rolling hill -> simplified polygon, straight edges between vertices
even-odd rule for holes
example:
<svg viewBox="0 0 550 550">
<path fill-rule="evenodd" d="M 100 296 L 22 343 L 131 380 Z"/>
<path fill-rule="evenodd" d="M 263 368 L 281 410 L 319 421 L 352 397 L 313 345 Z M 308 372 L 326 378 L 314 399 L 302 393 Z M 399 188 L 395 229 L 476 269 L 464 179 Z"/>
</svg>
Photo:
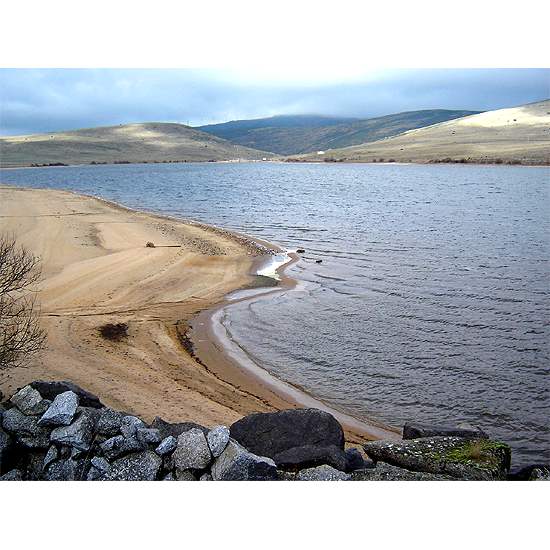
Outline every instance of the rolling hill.
<svg viewBox="0 0 550 550">
<path fill-rule="evenodd" d="M 9 167 L 56 164 L 60 163 L 68 164 L 147 162 L 200 161 L 213 161 L 243 159 L 259 159 L 270 156 L 268 153 L 250 149 L 184 125 L 171 123 L 143 123 L 85 129 L 71 131 L 23 136 L 0 137 L 0 166 Z"/>
<path fill-rule="evenodd" d="M 408 131 L 397 136 L 355 146 L 325 151 L 322 155 L 317 154 L 301 155 L 299 160 L 322 161 L 374 162 L 379 160 L 409 162 L 460 162 L 546 164 L 550 164 L 550 100 L 538 102 L 512 108 L 490 111 Z"/>
<path fill-rule="evenodd" d="M 240 145 L 283 155 L 299 154 L 332 148 L 346 147 L 395 135 L 405 131 L 477 113 L 477 111 L 457 111 L 440 109 L 405 112 L 368 119 L 327 117 L 311 115 L 281 116 L 251 120 L 242 120 L 198 127 L 203 131 L 231 141 Z"/>
</svg>

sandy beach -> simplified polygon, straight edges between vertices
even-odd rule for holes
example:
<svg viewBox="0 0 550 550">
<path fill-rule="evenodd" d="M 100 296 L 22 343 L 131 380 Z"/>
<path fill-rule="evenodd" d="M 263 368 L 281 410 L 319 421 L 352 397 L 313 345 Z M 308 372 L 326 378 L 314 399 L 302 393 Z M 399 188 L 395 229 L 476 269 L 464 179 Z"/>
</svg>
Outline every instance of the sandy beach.
<svg viewBox="0 0 550 550">
<path fill-rule="evenodd" d="M 102 200 L 63 191 L 28 189 L 1 185 L 0 190 L 0 230 L 14 233 L 19 241 L 42 259 L 42 276 L 39 289 L 42 323 L 48 334 L 47 348 L 26 367 L 0 371 L 0 390 L 6 394 L 34 379 L 70 380 L 96 394 L 106 404 L 152 420 L 156 415 L 170 421 L 193 421 L 209 426 L 221 423 L 228 424 L 251 412 L 315 405 L 309 396 L 275 383 L 272 377 L 255 375 L 233 362 L 209 334 L 210 329 L 194 327 L 190 334 L 202 339 L 198 361 L 189 352 L 185 334 L 200 313 L 202 322 L 214 307 L 224 303 L 224 297 L 231 292 L 260 285 L 253 268 L 267 252 L 262 247 L 238 235 L 203 225 L 130 210 Z M 359 441 L 393 434 L 350 419 L 341 418 L 349 441 Z M 102 338 L 97 331 L 102 324 L 127 322 L 129 335 L 123 342 L 112 342 Z M 155 243 L 155 249 L 144 246 L 147 241 Z"/>
</svg>

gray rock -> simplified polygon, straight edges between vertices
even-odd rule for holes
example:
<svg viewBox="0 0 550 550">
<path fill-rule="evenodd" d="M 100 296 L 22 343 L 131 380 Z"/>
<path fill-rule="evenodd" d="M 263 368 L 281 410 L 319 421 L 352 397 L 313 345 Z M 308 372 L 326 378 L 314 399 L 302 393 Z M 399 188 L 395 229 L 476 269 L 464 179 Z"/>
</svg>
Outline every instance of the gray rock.
<svg viewBox="0 0 550 550">
<path fill-rule="evenodd" d="M 10 435 L 4 431 L 5 430 L 0 429 L 0 472 L 3 471 L 5 462 L 9 457 L 10 452 L 12 448 L 12 439 Z"/>
<path fill-rule="evenodd" d="M 151 444 L 158 445 L 162 440 L 159 430 L 154 428 L 138 428 L 136 434 L 139 441 L 146 445 Z"/>
<path fill-rule="evenodd" d="M 319 465 L 328 464 L 341 471 L 345 471 L 346 467 L 346 456 L 343 450 L 333 445 L 327 446 L 303 445 L 305 446 L 295 447 L 276 454 L 272 457 L 278 468 L 287 469 L 300 469 L 314 467 Z"/>
<path fill-rule="evenodd" d="M 107 460 L 102 457 L 93 457 L 91 460 L 91 465 L 103 472 L 107 472 L 110 468 L 110 464 Z"/>
<path fill-rule="evenodd" d="M 355 470 L 365 469 L 365 461 L 360 451 L 356 448 L 350 448 L 345 451 L 346 463 L 346 472 L 351 472 Z"/>
<path fill-rule="evenodd" d="M 197 481 L 197 479 L 190 470 L 176 470 L 175 479 L 178 481 Z"/>
<path fill-rule="evenodd" d="M 83 455 L 87 453 L 87 452 L 75 447 L 73 447 L 72 449 L 71 447 L 70 458 L 74 459 L 78 459 L 82 457 Z"/>
<path fill-rule="evenodd" d="M 18 469 L 13 469 L 8 472 L 0 477 L 0 481 L 20 481 L 23 479 L 22 474 L 22 472 Z"/>
<path fill-rule="evenodd" d="M 120 432 L 124 437 L 128 438 L 136 435 L 138 428 L 145 428 L 146 426 L 142 420 L 137 417 L 133 416 L 125 416 L 122 420 L 120 428 Z"/>
<path fill-rule="evenodd" d="M 34 415 L 43 414 L 49 405 L 49 401 L 45 401 L 40 393 L 29 385 L 27 385 L 14 394 L 10 400 L 10 402 L 18 408 L 23 414 L 30 415 Z"/>
<path fill-rule="evenodd" d="M 49 481 L 73 481 L 77 479 L 77 463 L 71 459 L 62 460 L 64 459 L 53 462 L 50 466 L 49 466 L 45 475 L 45 479 Z"/>
<path fill-rule="evenodd" d="M 3 427 L 7 432 L 11 432 L 15 437 L 17 444 L 32 449 L 48 448 L 50 435 L 49 430 L 38 425 L 38 418 L 35 416 L 28 416 L 24 414 L 17 408 L 13 407 L 4 413 L 2 420 Z"/>
<path fill-rule="evenodd" d="M 111 467 L 108 461 L 101 457 L 93 457 L 91 460 L 91 467 L 87 475 L 87 480 L 92 481 L 100 479 L 103 476 L 107 475 Z"/>
<path fill-rule="evenodd" d="M 543 479 L 545 475 L 550 477 L 550 464 L 529 464 L 513 470 L 508 473 L 507 480 L 514 481 L 525 481 Z"/>
<path fill-rule="evenodd" d="M 80 404 L 82 406 L 98 409 L 103 407 L 103 406 L 98 397 L 84 390 L 72 382 L 64 381 L 57 381 L 53 382 L 49 381 L 35 381 L 30 384 L 32 388 L 38 390 L 44 399 L 52 400 L 59 394 L 67 391 L 71 391 L 78 395 Z"/>
<path fill-rule="evenodd" d="M 450 426 L 415 423 L 405 423 L 403 430 L 403 439 L 406 440 L 438 436 L 451 436 L 460 437 L 468 439 L 479 439 L 488 437 L 484 431 L 477 427 L 465 425 L 454 427 Z"/>
<path fill-rule="evenodd" d="M 147 445 L 141 442 L 135 437 L 129 437 L 127 438 L 122 435 L 118 435 L 107 440 L 100 445 L 101 450 L 107 459 L 111 460 L 119 457 L 122 455 L 133 452 L 146 450 Z"/>
<path fill-rule="evenodd" d="M 38 422 L 39 425 L 50 426 L 66 426 L 70 424 L 73 419 L 79 404 L 78 397 L 73 391 L 67 391 L 56 396 L 51 404 Z"/>
<path fill-rule="evenodd" d="M 546 467 L 536 467 L 532 469 L 532 470 L 528 480 L 531 481 L 550 481 L 550 468 Z"/>
<path fill-rule="evenodd" d="M 170 435 L 176 438 L 181 434 L 192 429 L 200 429 L 206 436 L 209 430 L 201 425 L 192 422 L 176 423 L 170 423 L 165 421 L 159 417 L 155 417 L 150 427 L 158 429 L 161 433 L 161 437 L 164 439 Z"/>
<path fill-rule="evenodd" d="M 350 480 L 351 476 L 328 465 L 322 465 L 317 467 L 302 470 L 297 474 L 296 479 L 298 481 L 345 481 Z"/>
<path fill-rule="evenodd" d="M 295 481 L 296 479 L 296 472 L 292 472 L 283 470 L 278 470 L 277 473 L 277 479 L 280 481 Z"/>
<path fill-rule="evenodd" d="M 162 456 L 166 455 L 170 453 L 176 449 L 177 443 L 177 439 L 173 436 L 169 436 L 162 440 L 162 441 L 159 445 L 155 450 L 156 453 Z"/>
<path fill-rule="evenodd" d="M 411 471 L 381 462 L 374 468 L 352 471 L 351 478 L 352 481 L 448 481 L 452 480 L 456 481 L 456 479 L 448 475 L 440 474 L 433 474 L 422 472 L 417 472 Z"/>
<path fill-rule="evenodd" d="M 229 428 L 225 426 L 218 426 L 213 428 L 208 432 L 207 439 L 209 447 L 213 457 L 216 458 L 221 454 L 229 442 L 230 434 Z"/>
<path fill-rule="evenodd" d="M 204 473 L 199 479 L 199 481 L 213 481 L 212 475 L 208 473 Z"/>
<path fill-rule="evenodd" d="M 487 439 L 471 439 L 439 436 L 435 437 L 398 441 L 375 441 L 365 444 L 364 448 L 368 456 L 376 462 L 380 461 L 409 470 L 437 474 L 446 474 L 460 479 L 475 480 L 482 480 L 505 479 L 510 466 L 511 451 L 507 445 Z"/>
<path fill-rule="evenodd" d="M 177 470 L 197 469 L 204 469 L 209 465 L 212 458 L 205 435 L 201 430 L 195 428 L 183 433 L 178 436 L 177 445 L 176 449 L 173 454 L 174 465 Z"/>
<path fill-rule="evenodd" d="M 275 480 L 278 478 L 277 473 L 277 469 L 274 461 L 267 457 L 260 457 L 250 452 L 234 441 L 230 440 L 224 451 L 214 462 L 211 469 L 211 474 L 214 480 L 222 480 L 226 481 L 237 480 Z"/>
<path fill-rule="evenodd" d="M 45 455 L 42 451 L 28 450 L 23 457 L 23 461 L 18 463 L 17 466 L 25 472 L 25 476 L 27 480 L 44 480 L 44 471 L 43 464 Z"/>
<path fill-rule="evenodd" d="M 94 420 L 91 414 L 86 410 L 82 410 L 70 426 L 64 426 L 56 428 L 51 432 L 50 438 L 52 442 L 86 451 L 90 449 L 94 428 Z"/>
<path fill-rule="evenodd" d="M 43 461 L 43 469 L 46 470 L 49 465 L 58 458 L 58 451 L 55 445 L 51 445 L 46 454 Z"/>
<path fill-rule="evenodd" d="M 173 473 L 171 471 L 164 476 L 162 480 L 165 481 L 176 481 L 176 480 Z"/>
<path fill-rule="evenodd" d="M 334 446 L 344 451 L 344 434 L 341 426 L 333 416 L 326 412 L 316 409 L 293 409 L 272 413 L 258 413 L 249 415 L 234 423 L 230 429 L 232 438 L 238 442 L 251 452 L 261 456 L 265 456 L 274 459 L 276 455 L 294 448 L 307 446 L 316 447 L 327 447 Z"/>
<path fill-rule="evenodd" d="M 109 436 L 117 435 L 120 431 L 123 419 L 126 415 L 123 413 L 107 407 L 101 409 L 98 419 L 97 426 L 97 433 Z"/>
<path fill-rule="evenodd" d="M 118 459 L 113 462 L 109 471 L 100 478 L 102 480 L 127 481 L 151 481 L 156 479 L 162 464 L 162 460 L 157 454 L 152 451 L 142 451 L 144 452 L 134 453 Z"/>
</svg>

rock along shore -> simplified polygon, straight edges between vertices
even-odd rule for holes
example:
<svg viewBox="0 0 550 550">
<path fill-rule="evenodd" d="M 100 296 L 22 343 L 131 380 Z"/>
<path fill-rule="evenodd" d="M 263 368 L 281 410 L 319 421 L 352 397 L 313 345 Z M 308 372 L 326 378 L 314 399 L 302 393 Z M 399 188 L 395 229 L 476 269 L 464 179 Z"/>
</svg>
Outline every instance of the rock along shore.
<svg viewBox="0 0 550 550">
<path fill-rule="evenodd" d="M 272 413 L 256 413 L 245 417 L 230 426 L 217 426 L 210 429 L 191 422 L 169 423 L 157 417 L 149 426 L 138 417 L 103 406 L 97 397 L 69 382 L 50 382 L 36 381 L 24 387 L 0 404 L 0 480 L 87 480 L 166 481 L 293 480 L 302 481 L 395 480 L 550 480 L 550 465 L 534 465 L 510 473 L 511 451 L 506 444 L 492 440 L 481 430 L 471 427 L 440 427 L 406 424 L 402 441 L 372 441 L 359 448 L 345 448 L 343 428 L 331 414 L 315 409 L 295 409 Z"/>
</svg>

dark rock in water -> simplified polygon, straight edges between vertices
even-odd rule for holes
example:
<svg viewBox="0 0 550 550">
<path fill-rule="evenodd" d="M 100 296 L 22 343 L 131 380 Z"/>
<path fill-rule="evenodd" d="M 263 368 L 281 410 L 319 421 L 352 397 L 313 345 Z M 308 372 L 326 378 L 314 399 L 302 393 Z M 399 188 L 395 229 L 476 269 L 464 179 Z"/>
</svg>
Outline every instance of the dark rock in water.
<svg viewBox="0 0 550 550">
<path fill-rule="evenodd" d="M 143 451 L 147 449 L 147 444 L 140 441 L 135 437 L 129 437 L 127 438 L 122 435 L 117 435 L 100 444 L 100 448 L 107 459 L 111 460 L 119 457 L 124 454 L 131 453 L 129 452 Z"/>
<path fill-rule="evenodd" d="M 548 480 L 550 479 L 550 465 L 544 464 L 532 464 L 513 471 L 508 474 L 507 479 L 514 481 Z"/>
<path fill-rule="evenodd" d="M 345 471 L 350 472 L 356 470 L 365 469 L 365 461 L 360 451 L 356 448 L 350 448 L 345 451 L 346 464 Z"/>
<path fill-rule="evenodd" d="M 156 417 L 150 426 L 159 430 L 161 434 L 162 439 L 164 439 L 170 435 L 177 438 L 181 433 L 186 432 L 192 429 L 200 429 L 207 436 L 209 429 L 193 422 L 171 423 L 164 421 L 161 417 Z"/>
<path fill-rule="evenodd" d="M 547 466 L 542 468 L 536 467 L 532 469 L 531 474 L 528 480 L 531 481 L 550 481 L 550 470 Z"/>
<path fill-rule="evenodd" d="M 323 262 L 321 261 L 323 260 L 319 259 L 315 261 L 317 264 L 321 264 Z"/>
<path fill-rule="evenodd" d="M 376 462 L 380 461 L 409 470 L 438 474 L 447 474 L 459 479 L 474 480 L 482 480 L 505 479 L 510 466 L 511 452 L 509 447 L 502 443 L 486 439 L 470 439 L 454 437 L 440 437 L 434 437 L 400 441 L 373 441 L 364 445 L 364 449 L 369 457 Z"/>
<path fill-rule="evenodd" d="M 151 481 L 156 479 L 162 464 L 162 460 L 157 454 L 152 451 L 145 451 L 137 453 L 131 454 L 117 460 L 112 463 L 109 471 L 99 478 L 101 480 L 127 481 Z"/>
<path fill-rule="evenodd" d="M 355 471 L 351 473 L 351 480 L 354 481 L 456 481 L 456 478 L 443 474 L 435 474 L 411 471 L 381 462 L 379 462 L 375 468 L 369 468 Z"/>
<path fill-rule="evenodd" d="M 441 436 L 451 436 L 472 439 L 477 439 L 488 438 L 487 434 L 482 430 L 476 427 L 468 428 L 454 427 L 438 425 L 433 425 L 414 423 L 405 423 L 403 430 L 403 439 L 408 440 L 428 437 Z"/>
<path fill-rule="evenodd" d="M 174 461 L 175 468 L 179 471 L 194 469 L 200 470 L 205 468 L 210 464 L 212 457 L 205 435 L 201 430 L 195 428 L 179 435 L 177 441 L 177 446 L 172 456 Z"/>
<path fill-rule="evenodd" d="M 299 248 L 295 251 L 299 254 L 301 254 L 305 253 L 305 249 L 301 248 Z"/>
<path fill-rule="evenodd" d="M 214 480 L 231 481 L 244 480 L 276 480 L 278 477 L 276 465 L 270 458 L 258 456 L 250 452 L 234 441 L 230 440 L 224 451 L 214 462 L 211 469 L 211 474 Z"/>
<path fill-rule="evenodd" d="M 10 402 L 21 412 L 26 415 L 36 415 L 43 414 L 49 406 L 50 402 L 45 400 L 39 392 L 29 385 L 22 388 L 10 398 Z"/>
<path fill-rule="evenodd" d="M 272 457 L 278 468 L 287 469 L 303 469 L 325 464 L 330 465 L 339 470 L 346 471 L 346 455 L 342 449 L 333 445 L 325 447 L 309 445 L 299 447 L 295 447 L 276 454 Z"/>
<path fill-rule="evenodd" d="M 82 410 L 74 422 L 68 426 L 59 427 L 54 429 L 51 433 L 50 439 L 54 443 L 65 445 L 85 451 L 89 450 L 93 436 L 94 426 L 94 419 L 88 410 Z"/>
<path fill-rule="evenodd" d="M 98 397 L 83 389 L 71 382 L 65 381 L 56 382 L 42 381 L 35 381 L 31 382 L 30 386 L 40 392 L 41 395 L 46 399 L 53 400 L 59 394 L 68 391 L 74 392 L 79 398 L 80 405 L 86 407 L 96 408 L 98 409 L 104 407 Z"/>
<path fill-rule="evenodd" d="M 8 472 L 0 477 L 0 481 L 19 481 L 23 480 L 22 472 L 18 469 L 13 469 Z"/>
<path fill-rule="evenodd" d="M 266 456 L 272 458 L 279 453 L 298 447 L 309 446 L 327 447 L 334 446 L 340 449 L 344 450 L 344 436 L 342 428 L 336 419 L 328 413 L 317 409 L 295 409 L 271 413 L 257 413 L 249 415 L 234 423 L 230 428 L 231 436 L 248 450 L 260 456 Z"/>
<path fill-rule="evenodd" d="M 316 467 L 302 470 L 297 474 L 296 479 L 298 481 L 346 481 L 350 479 L 350 475 L 335 469 L 328 465 L 323 465 Z"/>
<path fill-rule="evenodd" d="M 15 437 L 16 443 L 24 447 L 32 449 L 49 448 L 50 433 L 48 429 L 38 425 L 38 418 L 35 416 L 28 416 L 24 414 L 17 408 L 13 407 L 4 413 L 2 420 L 3 427 L 7 432 L 11 432 Z"/>
<path fill-rule="evenodd" d="M 120 431 L 123 419 L 128 415 L 110 408 L 106 407 L 100 410 L 100 412 L 97 423 L 97 432 L 102 435 L 111 436 L 117 435 Z"/>
<path fill-rule="evenodd" d="M 79 404 L 78 396 L 73 391 L 69 391 L 58 394 L 38 422 L 39 425 L 52 426 L 69 425 L 72 421 Z"/>
</svg>

